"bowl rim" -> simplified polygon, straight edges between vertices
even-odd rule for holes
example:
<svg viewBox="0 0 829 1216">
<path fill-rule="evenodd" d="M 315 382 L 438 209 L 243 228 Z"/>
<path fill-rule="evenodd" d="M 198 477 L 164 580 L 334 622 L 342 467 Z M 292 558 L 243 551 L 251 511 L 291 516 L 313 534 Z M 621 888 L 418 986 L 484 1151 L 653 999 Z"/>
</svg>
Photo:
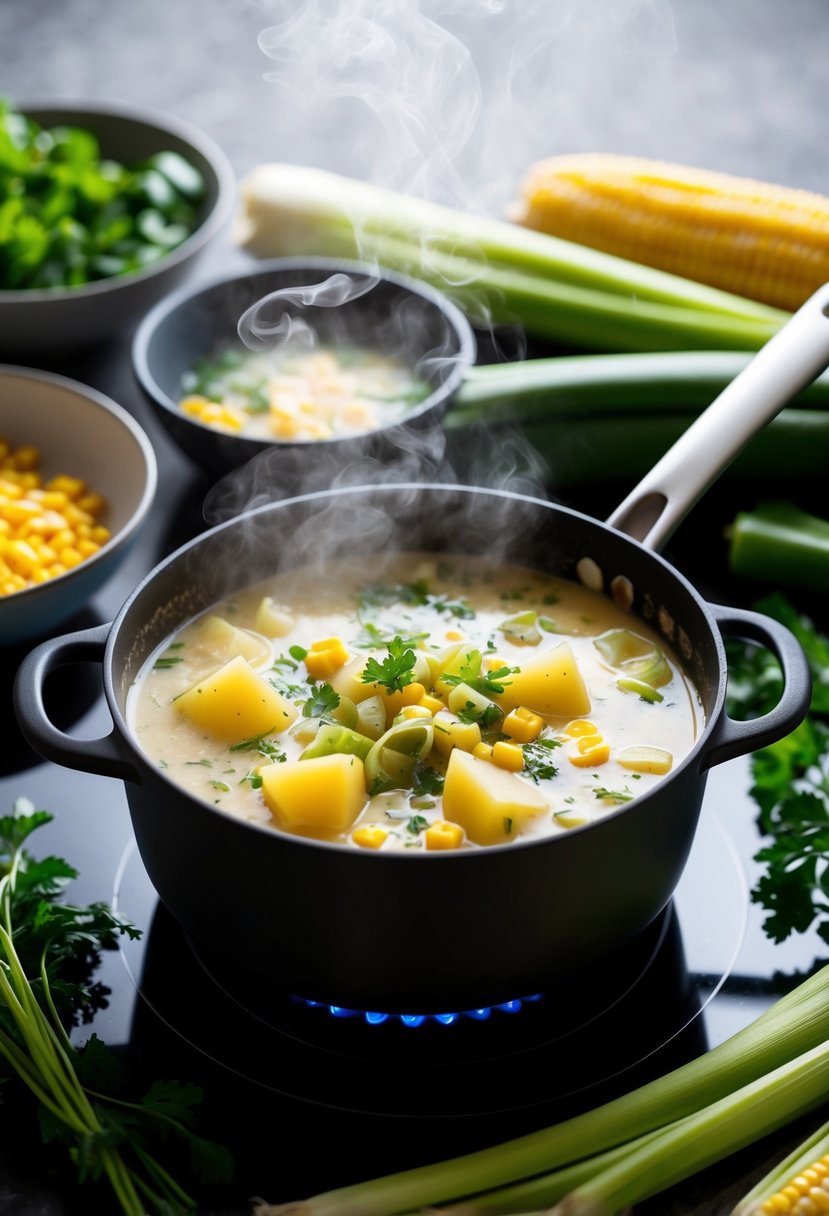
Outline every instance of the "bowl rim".
<svg viewBox="0 0 829 1216">
<path fill-rule="evenodd" d="M 251 445 L 251 456 L 265 449 L 323 448 L 331 445 L 359 442 L 406 425 L 450 398 L 460 387 L 469 367 L 475 363 L 476 341 L 471 324 L 463 312 L 449 297 L 427 282 L 389 269 L 377 262 L 326 256 L 296 256 L 256 260 L 249 269 L 240 270 L 185 285 L 168 294 L 148 311 L 137 327 L 132 343 L 132 361 L 135 374 L 144 391 L 154 403 L 168 412 L 177 420 L 215 436 L 218 441 L 230 441 Z M 361 274 L 398 286 L 433 305 L 443 315 L 458 338 L 459 348 L 450 372 L 445 381 L 402 417 L 363 433 L 335 436 L 324 439 L 289 441 L 240 433 L 227 434 L 183 413 L 176 402 L 160 387 L 151 369 L 148 352 L 151 340 L 176 309 L 209 292 L 274 272 L 304 269 Z"/>
<path fill-rule="evenodd" d="M 91 568 L 130 541 L 146 517 L 154 501 L 158 479 L 157 459 L 151 442 L 145 431 L 126 409 L 98 390 L 72 378 L 48 371 L 12 364 L 0 363 L 0 383 L 8 377 L 17 377 L 39 382 L 49 387 L 60 388 L 80 396 L 113 418 L 129 432 L 143 458 L 144 468 L 144 487 L 138 504 L 124 525 L 94 554 L 74 567 L 46 582 L 27 587 L 0 597 L 0 616 L 3 603 L 19 605 L 25 597 L 69 583 L 86 575 Z"/>
<path fill-rule="evenodd" d="M 38 288 L 0 289 L 0 305 L 57 302 L 105 296 L 111 292 L 151 280 L 157 275 L 185 261 L 204 246 L 230 219 L 236 200 L 237 185 L 235 173 L 225 153 L 212 138 L 182 119 L 148 108 L 113 102 L 91 102 L 61 98 L 49 99 L 15 99 L 13 106 L 16 112 L 26 115 L 40 111 L 61 112 L 78 117 L 79 122 L 83 115 L 139 123 L 175 137 L 188 144 L 202 156 L 214 175 L 216 196 L 212 205 L 199 224 L 182 243 L 154 262 L 141 269 L 71 287 L 62 286 Z"/>
</svg>

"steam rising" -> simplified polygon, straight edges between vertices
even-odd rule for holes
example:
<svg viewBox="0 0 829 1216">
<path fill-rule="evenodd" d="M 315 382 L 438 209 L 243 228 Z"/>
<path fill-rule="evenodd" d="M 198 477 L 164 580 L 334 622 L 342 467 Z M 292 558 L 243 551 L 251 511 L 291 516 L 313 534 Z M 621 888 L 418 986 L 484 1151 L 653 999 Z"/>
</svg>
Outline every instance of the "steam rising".
<svg viewBox="0 0 829 1216">
<path fill-rule="evenodd" d="M 285 287 L 269 293 L 244 311 L 237 324 L 238 336 L 248 348 L 254 350 L 267 350 L 288 342 L 296 346 L 314 347 L 316 340 L 315 330 L 301 317 L 297 317 L 290 307 L 336 308 L 369 293 L 376 285 L 377 279 L 370 276 L 356 276 L 337 272 L 320 283 Z"/>
<path fill-rule="evenodd" d="M 302 0 L 257 0 L 270 23 L 259 35 L 259 45 L 271 63 L 265 77 L 274 84 L 280 126 L 304 131 L 304 148 L 337 147 L 333 159 L 322 167 L 450 206 L 501 215 L 525 168 L 535 159 L 579 146 L 581 111 L 613 106 L 614 91 L 669 65 L 676 46 L 669 0 Z M 415 502 L 420 482 L 492 486 L 542 498 L 550 477 L 539 455 L 519 433 L 491 432 L 483 425 L 463 432 L 462 442 L 438 429 L 396 429 L 376 445 L 275 447 L 214 486 L 204 505 L 205 518 L 212 524 L 274 500 L 322 490 L 381 484 L 406 487 L 399 502 Z M 291 536 L 289 563 L 313 559 L 323 567 L 330 556 L 368 545 L 376 554 L 410 543 L 383 505 L 348 496 L 322 501 Z M 356 298 L 346 275 L 334 275 L 324 281 L 267 296 L 239 319 L 239 336 L 255 350 L 283 341 L 312 341 L 317 327 L 297 310 L 330 307 Z M 499 547 L 502 558 L 513 558 L 524 515 L 513 499 L 490 499 L 485 516 L 473 497 L 446 525 L 447 543 L 464 552 Z M 411 329 L 404 304 L 392 317 L 378 318 L 371 346 L 396 342 Z M 523 355 L 523 334 L 506 331 L 494 336 L 496 357 Z M 423 349 L 418 367 L 429 376 L 445 357 L 445 350 Z M 431 510 L 429 494 L 422 497 L 422 511 Z"/>
</svg>

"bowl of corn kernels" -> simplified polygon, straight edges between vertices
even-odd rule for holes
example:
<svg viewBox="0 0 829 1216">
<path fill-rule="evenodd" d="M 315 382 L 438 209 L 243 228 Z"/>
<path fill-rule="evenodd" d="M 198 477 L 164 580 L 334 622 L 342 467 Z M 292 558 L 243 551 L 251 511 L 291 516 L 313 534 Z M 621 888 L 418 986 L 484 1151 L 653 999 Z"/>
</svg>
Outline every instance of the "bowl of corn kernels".
<svg viewBox="0 0 829 1216">
<path fill-rule="evenodd" d="M 0 364 L 0 644 L 5 645 L 44 634 L 84 606 L 124 558 L 145 519 L 156 493 L 157 469 L 153 447 L 142 429 L 124 409 L 93 389 L 65 377 L 21 367 Z"/>
</svg>

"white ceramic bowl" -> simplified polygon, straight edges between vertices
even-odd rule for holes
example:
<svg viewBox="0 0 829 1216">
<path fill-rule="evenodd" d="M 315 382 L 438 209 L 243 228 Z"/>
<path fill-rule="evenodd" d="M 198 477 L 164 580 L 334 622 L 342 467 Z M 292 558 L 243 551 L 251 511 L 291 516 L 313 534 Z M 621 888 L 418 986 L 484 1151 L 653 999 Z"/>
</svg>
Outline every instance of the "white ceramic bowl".
<svg viewBox="0 0 829 1216">
<path fill-rule="evenodd" d="M 108 505 L 102 520 L 112 537 L 99 551 L 74 568 L 45 583 L 0 597 L 0 645 L 6 645 L 46 633 L 84 606 L 126 555 L 153 502 L 157 481 L 157 463 L 151 443 L 139 424 L 122 408 L 96 390 L 64 377 L 23 367 L 0 365 L 0 434 L 15 448 L 32 443 L 41 453 L 40 471 L 44 479 L 62 473 L 82 478 L 92 490 L 102 493 Z"/>
<path fill-rule="evenodd" d="M 142 270 L 73 287 L 13 290 L 0 290 L 0 355 L 14 359 L 94 345 L 140 319 L 149 308 L 186 277 L 197 258 L 230 218 L 236 197 L 234 173 L 224 153 L 211 139 L 182 121 L 142 109 L 110 103 L 20 102 L 17 108 L 46 128 L 64 125 L 84 127 L 96 134 L 103 155 L 128 166 L 164 149 L 176 152 L 201 172 L 206 187 L 195 229 L 180 245 Z"/>
</svg>

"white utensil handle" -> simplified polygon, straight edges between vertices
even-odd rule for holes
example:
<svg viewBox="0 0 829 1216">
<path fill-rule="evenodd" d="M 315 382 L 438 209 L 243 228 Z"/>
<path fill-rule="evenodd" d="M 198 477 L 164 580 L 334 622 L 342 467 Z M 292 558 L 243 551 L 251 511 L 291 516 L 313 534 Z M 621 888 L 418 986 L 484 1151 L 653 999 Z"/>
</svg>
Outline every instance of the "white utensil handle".
<svg viewBox="0 0 829 1216">
<path fill-rule="evenodd" d="M 796 393 L 810 384 L 829 364 L 829 283 L 820 288 L 761 350 L 668 451 L 608 518 L 607 524 L 640 541 L 647 548 L 658 551 L 695 504 L 752 437 L 769 422 Z"/>
</svg>

